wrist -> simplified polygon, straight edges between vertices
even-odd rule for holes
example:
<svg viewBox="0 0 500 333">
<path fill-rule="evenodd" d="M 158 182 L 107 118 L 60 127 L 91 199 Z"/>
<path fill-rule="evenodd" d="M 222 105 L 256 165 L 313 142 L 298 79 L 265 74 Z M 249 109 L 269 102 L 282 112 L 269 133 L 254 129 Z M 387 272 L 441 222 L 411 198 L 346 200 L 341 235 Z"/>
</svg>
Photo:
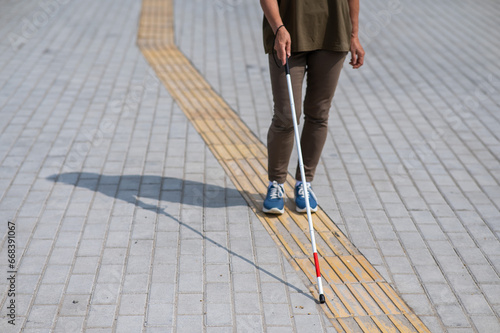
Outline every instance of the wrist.
<svg viewBox="0 0 500 333">
<path fill-rule="evenodd" d="M 280 24 L 282 25 L 278 25 L 276 29 L 274 29 L 274 35 L 275 35 L 282 29 L 286 29 L 284 25 L 285 24 Z"/>
</svg>

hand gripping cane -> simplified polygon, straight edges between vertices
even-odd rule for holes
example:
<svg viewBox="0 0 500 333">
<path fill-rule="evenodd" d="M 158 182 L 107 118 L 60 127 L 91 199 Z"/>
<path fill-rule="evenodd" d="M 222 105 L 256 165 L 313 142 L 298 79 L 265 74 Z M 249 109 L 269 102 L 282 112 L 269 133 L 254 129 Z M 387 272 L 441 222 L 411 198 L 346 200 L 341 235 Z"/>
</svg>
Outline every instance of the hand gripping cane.
<svg viewBox="0 0 500 333">
<path fill-rule="evenodd" d="M 316 271 L 319 295 L 319 303 L 325 303 L 325 299 L 323 291 L 322 282 L 317 251 L 316 246 L 314 230 L 311 213 L 307 184 L 305 174 L 299 135 L 298 126 L 297 121 L 291 80 L 289 66 L 288 57 L 287 55 L 286 61 L 285 70 L 292 115 L 294 129 L 295 139 L 297 150 L 302 183 L 304 191 L 309 229 Z"/>
</svg>

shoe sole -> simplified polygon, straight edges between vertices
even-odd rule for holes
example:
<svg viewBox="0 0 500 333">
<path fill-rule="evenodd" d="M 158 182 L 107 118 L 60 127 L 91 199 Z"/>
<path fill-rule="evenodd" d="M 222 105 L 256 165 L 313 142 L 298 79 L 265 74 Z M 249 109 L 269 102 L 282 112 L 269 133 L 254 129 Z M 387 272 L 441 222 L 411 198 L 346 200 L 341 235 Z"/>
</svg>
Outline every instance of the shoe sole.
<svg viewBox="0 0 500 333">
<path fill-rule="evenodd" d="M 302 209 L 296 206 L 296 211 L 300 213 L 305 213 L 307 212 L 307 208 L 304 208 Z M 313 213 L 317 212 L 318 208 L 317 205 L 315 208 L 311 208 L 311 213 Z"/>
<path fill-rule="evenodd" d="M 269 214 L 273 214 L 280 215 L 284 213 L 284 209 L 281 209 L 281 210 L 277 208 L 267 209 L 263 207 L 263 212 Z"/>
</svg>

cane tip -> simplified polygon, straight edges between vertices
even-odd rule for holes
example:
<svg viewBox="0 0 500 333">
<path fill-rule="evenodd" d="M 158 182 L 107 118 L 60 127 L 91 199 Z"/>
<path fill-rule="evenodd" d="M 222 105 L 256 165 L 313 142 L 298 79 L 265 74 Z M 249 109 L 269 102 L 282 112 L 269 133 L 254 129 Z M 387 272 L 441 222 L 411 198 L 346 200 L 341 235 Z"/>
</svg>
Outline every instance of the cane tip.
<svg viewBox="0 0 500 333">
<path fill-rule="evenodd" d="M 319 296 L 319 300 L 320 304 L 324 304 L 325 302 L 325 298 L 324 294 L 320 294 Z"/>
</svg>

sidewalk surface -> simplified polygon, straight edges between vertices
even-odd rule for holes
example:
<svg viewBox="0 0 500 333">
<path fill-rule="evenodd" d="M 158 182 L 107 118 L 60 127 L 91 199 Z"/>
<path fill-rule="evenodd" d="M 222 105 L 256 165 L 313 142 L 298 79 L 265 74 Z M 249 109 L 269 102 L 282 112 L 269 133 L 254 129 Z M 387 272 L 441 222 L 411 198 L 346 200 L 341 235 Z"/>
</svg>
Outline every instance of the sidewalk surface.
<svg viewBox="0 0 500 333">
<path fill-rule="evenodd" d="M 0 230 L 1 332 L 228 332 L 335 332 L 332 324 L 218 162 L 144 58 L 136 44 L 141 2 L 136 0 L 46 1 L 3 1 L 0 5 Z M 494 0 L 444 1 L 361 1 L 361 39 L 367 53 L 366 65 L 355 71 L 345 65 L 332 107 L 328 138 L 313 186 L 322 208 L 408 304 L 432 332 L 500 332 L 500 67 L 496 61 L 500 52 L 500 3 Z M 254 133 L 265 143 L 272 110 L 267 58 L 263 53 L 261 34 L 262 14 L 258 0 L 175 0 L 175 44 Z M 15 240 L 15 267 L 9 268 L 9 239 Z M 9 325 L 8 305 L 15 300 L 15 326 Z"/>
</svg>

